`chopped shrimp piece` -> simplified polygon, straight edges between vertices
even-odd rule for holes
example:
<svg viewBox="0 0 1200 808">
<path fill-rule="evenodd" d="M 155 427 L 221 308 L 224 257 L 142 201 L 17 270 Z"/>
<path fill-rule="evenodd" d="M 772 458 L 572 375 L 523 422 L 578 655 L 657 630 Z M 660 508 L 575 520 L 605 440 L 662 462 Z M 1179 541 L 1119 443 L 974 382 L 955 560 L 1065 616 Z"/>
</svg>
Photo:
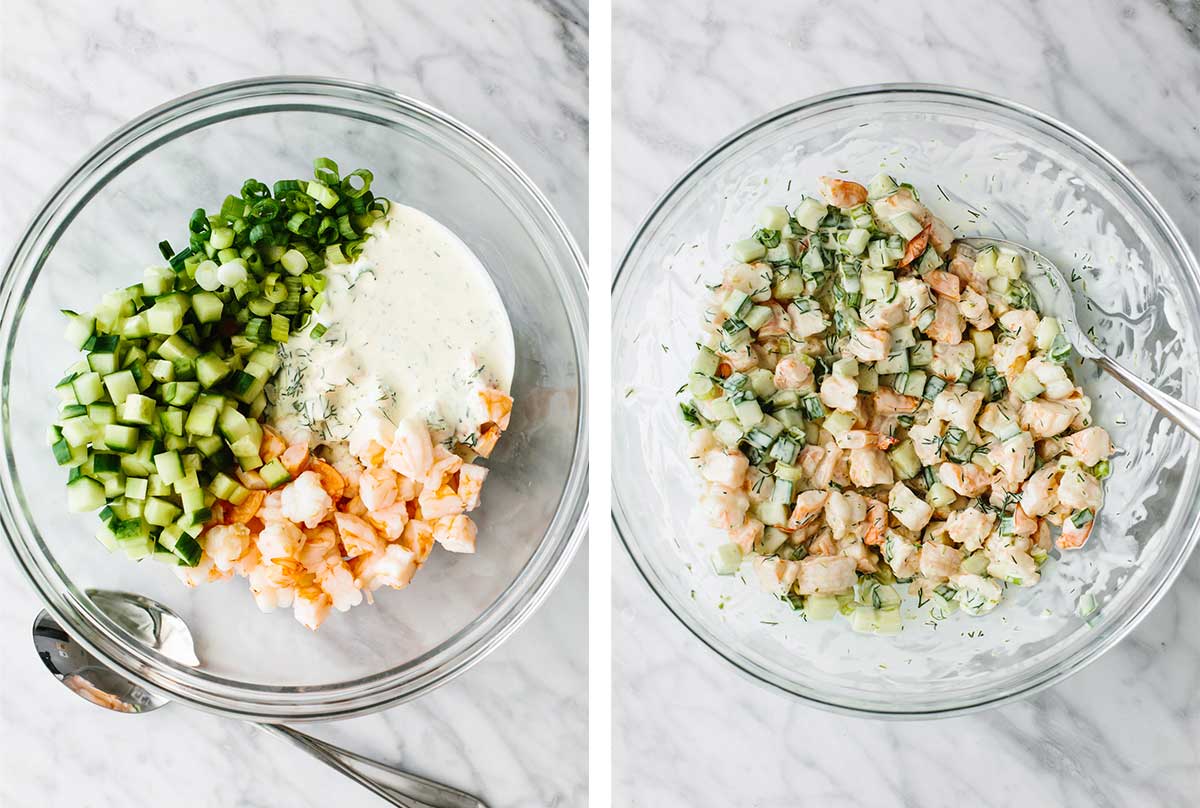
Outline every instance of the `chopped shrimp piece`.
<svg viewBox="0 0 1200 808">
<path fill-rule="evenodd" d="M 920 256 L 925 251 L 929 241 L 932 227 L 931 224 L 926 224 L 922 231 L 908 241 L 904 254 L 897 265 L 902 268 L 908 266 Z"/>
<path fill-rule="evenodd" d="M 787 524 L 787 529 L 793 531 L 812 522 L 821 512 L 829 498 L 830 493 L 822 490 L 811 490 L 800 493 L 797 497 L 796 503 Z"/>
<path fill-rule="evenodd" d="M 1039 318 L 1035 312 L 1027 309 L 1012 309 L 999 316 L 1000 325 L 1009 333 L 1008 338 L 1030 349 L 1034 345 Z"/>
<path fill-rule="evenodd" d="M 1015 507 L 1013 513 L 1013 531 L 1014 535 L 1027 537 L 1035 535 L 1039 528 L 1039 520 L 1028 515 L 1018 503 Z"/>
<path fill-rule="evenodd" d="M 277 489 L 267 493 L 263 499 L 262 504 L 257 513 L 257 518 L 267 524 L 273 522 L 286 521 L 286 517 L 282 514 L 282 489 Z"/>
<path fill-rule="evenodd" d="M 508 428 L 514 399 L 509 395 L 497 389 L 488 388 L 479 391 L 478 395 L 486 413 L 486 423 L 493 423 L 502 431 Z"/>
<path fill-rule="evenodd" d="M 412 419 L 405 419 L 396 427 L 393 440 L 386 454 L 386 463 L 393 470 L 409 478 L 419 480 L 424 479 L 434 464 L 434 450 L 429 432 L 424 424 Z"/>
<path fill-rule="evenodd" d="M 869 329 L 891 329 L 903 323 L 905 319 L 905 309 L 902 301 L 897 299 L 889 303 L 884 303 L 877 301 L 869 301 L 860 308 L 860 315 L 864 325 Z"/>
<path fill-rule="evenodd" d="M 1025 481 L 1033 471 L 1036 458 L 1036 449 L 1032 436 L 1026 432 L 1021 432 L 1007 440 L 994 442 L 986 455 L 996 467 L 1000 469 L 1007 480 L 1015 485 Z"/>
<path fill-rule="evenodd" d="M 874 432 L 866 430 L 851 429 L 834 437 L 838 446 L 843 449 L 861 449 L 869 446 L 883 448 L 880 444 L 887 442 L 889 436 L 882 436 Z"/>
<path fill-rule="evenodd" d="M 887 525 L 887 506 L 883 502 L 873 499 L 868 499 L 867 512 L 865 522 L 866 526 L 863 537 L 863 542 L 868 545 L 878 546 L 883 543 Z"/>
<path fill-rule="evenodd" d="M 424 486 L 436 489 L 442 485 L 447 478 L 458 472 L 463 462 L 461 457 L 449 451 L 443 445 L 438 444 L 433 447 L 433 462 L 422 482 Z"/>
<path fill-rule="evenodd" d="M 993 349 L 992 363 L 1006 378 L 1011 383 L 1023 370 L 1029 358 L 1029 347 L 1021 342 L 1009 339 L 1002 339 Z"/>
<path fill-rule="evenodd" d="M 259 490 L 252 490 L 240 504 L 232 506 L 226 516 L 227 523 L 244 525 L 258 513 L 266 499 L 266 492 Z"/>
<path fill-rule="evenodd" d="M 204 533 L 204 552 L 212 561 L 214 568 L 223 573 L 233 570 L 236 563 L 249 549 L 251 542 L 251 535 L 249 530 L 244 524 L 217 525 Z"/>
<path fill-rule="evenodd" d="M 869 487 L 877 485 L 891 485 L 894 480 L 894 472 L 885 452 L 873 447 L 866 448 L 850 450 L 849 475 L 854 485 L 861 487 Z"/>
<path fill-rule="evenodd" d="M 737 544 L 744 554 L 751 553 L 756 543 L 760 541 L 766 528 L 763 523 L 756 519 L 747 519 L 742 526 L 730 532 L 730 541 Z"/>
<path fill-rule="evenodd" d="M 395 540 L 401 537 L 404 528 L 409 518 L 407 503 L 403 501 L 398 501 L 385 508 L 368 512 L 364 518 L 381 534 L 389 540 Z"/>
<path fill-rule="evenodd" d="M 475 553 L 477 529 L 475 523 L 467 516 L 460 514 L 434 519 L 431 523 L 434 539 L 446 550 L 457 553 Z"/>
<path fill-rule="evenodd" d="M 981 330 L 991 329 L 995 322 L 991 314 L 986 298 L 968 286 L 967 288 L 962 289 L 958 304 L 960 312 L 967 321 L 974 327 Z"/>
<path fill-rule="evenodd" d="M 787 335 L 791 330 L 791 321 L 790 317 L 779 303 L 772 300 L 766 303 L 772 313 L 772 318 L 757 331 L 759 338 L 780 337 Z"/>
<path fill-rule="evenodd" d="M 993 529 L 996 520 L 994 514 L 974 507 L 951 513 L 946 521 L 946 528 L 951 539 L 957 543 L 963 545 L 967 551 L 972 552 L 983 546 L 984 542 Z"/>
<path fill-rule="evenodd" d="M 813 381 L 813 372 L 810 366 L 794 356 L 783 357 L 777 364 L 774 373 L 774 383 L 777 389 L 784 390 L 801 390 L 811 388 Z"/>
<path fill-rule="evenodd" d="M 872 208 L 883 230 L 890 233 L 895 232 L 895 228 L 890 225 L 891 220 L 903 213 L 909 213 L 921 223 L 925 223 L 930 214 L 927 208 L 923 204 L 916 200 L 909 189 L 901 188 L 893 193 L 872 202 Z"/>
<path fill-rule="evenodd" d="M 868 198 L 867 188 L 859 183 L 823 176 L 818 180 L 821 193 L 828 203 L 842 209 L 853 208 L 866 202 Z"/>
<path fill-rule="evenodd" d="M 965 322 L 955 302 L 947 298 L 939 296 L 937 300 L 934 319 L 925 332 L 935 342 L 953 345 L 961 343 Z"/>
<path fill-rule="evenodd" d="M 945 580 L 958 573 L 962 560 L 962 552 L 955 547 L 934 542 L 926 542 L 921 546 L 919 562 L 919 569 L 922 576 L 932 580 Z"/>
<path fill-rule="evenodd" d="M 317 576 L 318 583 L 329 598 L 332 606 L 340 612 L 345 612 L 354 606 L 359 605 L 363 599 L 362 593 L 349 567 L 345 562 L 338 558 L 337 563 L 329 566 Z"/>
<path fill-rule="evenodd" d="M 321 485 L 321 479 L 315 472 L 305 471 L 281 490 L 281 509 L 283 516 L 295 523 L 302 523 L 309 528 L 314 528 L 327 517 L 333 508 L 333 501 Z"/>
<path fill-rule="evenodd" d="M 738 490 L 724 488 L 718 485 L 710 485 L 708 490 L 701 498 L 700 504 L 703 511 L 707 516 L 711 526 L 727 530 L 738 527 L 742 524 L 749 506 L 749 499 L 747 494 Z"/>
<path fill-rule="evenodd" d="M 825 521 L 832 531 L 834 539 L 840 540 L 849 535 L 852 527 L 866 518 L 866 501 L 861 495 L 854 492 L 846 493 L 831 491 L 828 496 L 824 510 Z"/>
<path fill-rule="evenodd" d="M 379 411 L 369 411 L 364 413 L 352 430 L 348 442 L 348 451 L 367 467 L 383 465 L 385 455 L 395 440 L 396 428 Z"/>
<path fill-rule="evenodd" d="M 1032 516 L 1044 516 L 1055 510 L 1058 506 L 1057 487 L 1057 480 L 1060 470 L 1056 464 L 1051 463 L 1034 472 L 1023 487 L 1021 495 L 1021 506 L 1023 511 Z"/>
<path fill-rule="evenodd" d="M 888 500 L 888 509 L 902 525 L 908 529 L 915 532 L 922 530 L 929 522 L 933 514 L 933 508 L 923 500 L 919 498 L 902 482 L 898 482 L 890 490 Z"/>
<path fill-rule="evenodd" d="M 843 349 L 859 361 L 868 362 L 874 362 L 881 361 L 887 357 L 891 342 L 891 335 L 889 331 L 883 330 L 870 330 L 861 329 L 855 330 Z"/>
<path fill-rule="evenodd" d="M 479 505 L 482 487 L 488 473 L 488 469 L 482 466 L 471 464 L 463 464 L 459 470 L 457 492 L 464 505 L 466 511 L 472 511 Z"/>
<path fill-rule="evenodd" d="M 282 454 L 287 447 L 286 442 L 272 429 L 268 426 L 262 428 L 262 439 L 259 449 L 259 456 L 265 463 L 269 462 Z"/>
<path fill-rule="evenodd" d="M 810 556 L 800 561 L 797 575 L 795 577 L 795 591 L 802 595 L 817 594 L 838 594 L 847 591 L 853 587 L 856 580 L 856 560 L 845 556 Z"/>
<path fill-rule="evenodd" d="M 362 586 L 369 591 L 374 591 L 384 586 L 400 589 L 408 585 L 417 569 L 417 562 L 412 552 L 398 544 L 392 543 L 376 552 L 356 560 L 357 576 Z"/>
<path fill-rule="evenodd" d="M 381 510 L 390 506 L 397 500 L 398 492 L 397 478 L 396 473 L 389 468 L 367 468 L 360 477 L 359 486 L 359 494 L 365 507 L 370 511 Z"/>
<path fill-rule="evenodd" d="M 257 548 L 263 560 L 270 565 L 277 565 L 280 560 L 295 558 L 305 539 L 305 535 L 296 525 L 289 522 L 275 522 L 267 525 L 258 535 L 255 540 Z"/>
<path fill-rule="evenodd" d="M 437 489 L 426 487 L 422 490 L 418 498 L 422 519 L 433 519 L 461 514 L 465 511 L 464 504 L 456 491 L 447 484 L 444 484 Z"/>
<path fill-rule="evenodd" d="M 981 615 L 994 609 L 1001 599 L 1003 594 L 1002 584 L 993 579 L 978 575 L 963 573 L 955 575 L 951 578 L 951 583 L 958 591 L 954 598 L 958 602 L 965 613 L 973 615 Z"/>
<path fill-rule="evenodd" d="M 934 270 L 925 275 L 925 280 L 937 294 L 955 301 L 959 301 L 962 295 L 961 282 L 957 276 L 943 270 Z"/>
<path fill-rule="evenodd" d="M 936 420 L 931 420 L 927 425 L 915 424 L 909 429 L 908 436 L 920 461 L 925 465 L 936 465 L 941 459 L 943 424 Z"/>
<path fill-rule="evenodd" d="M 761 586 L 763 590 L 777 594 L 784 594 L 790 590 L 799 573 L 799 562 L 773 557 L 755 556 L 753 566 Z"/>
<path fill-rule="evenodd" d="M 799 341 L 809 337 L 820 334 L 828 328 L 828 323 L 822 311 L 817 306 L 803 312 L 793 303 L 787 306 L 787 315 L 791 324 L 790 334 Z"/>
<path fill-rule="evenodd" d="M 1074 414 L 1072 410 L 1060 403 L 1038 399 L 1025 402 L 1019 413 L 1019 424 L 1036 438 L 1046 438 L 1058 435 L 1070 427 Z"/>
<path fill-rule="evenodd" d="M 990 486 L 991 482 L 989 475 L 974 463 L 959 464 L 951 462 L 944 462 L 938 468 L 938 479 L 945 485 L 960 495 L 970 497 L 977 496 L 984 493 Z"/>
<path fill-rule="evenodd" d="M 825 376 L 821 384 L 819 397 L 823 404 L 833 409 L 838 410 L 854 411 L 858 403 L 858 386 L 855 379 L 841 376 L 831 373 Z"/>
<path fill-rule="evenodd" d="M 243 486 L 252 490 L 265 490 L 270 488 L 257 471 L 245 471 L 239 468 L 235 470 L 235 475 L 239 481 Z"/>
<path fill-rule="evenodd" d="M 890 529 L 885 534 L 882 550 L 883 557 L 892 568 L 896 575 L 903 578 L 914 577 L 918 570 L 919 550 L 916 544 L 898 532 Z"/>
<path fill-rule="evenodd" d="M 953 426 L 968 432 L 973 430 L 975 419 L 984 401 L 984 393 L 969 390 L 965 385 L 956 384 L 948 386 L 936 396 L 933 405 L 933 417 L 948 422 Z"/>
<path fill-rule="evenodd" d="M 278 608 L 287 608 L 291 606 L 294 598 L 294 590 L 290 587 L 278 585 L 275 581 L 276 568 L 271 563 L 261 563 L 252 570 L 248 576 L 249 585 L 256 604 L 261 611 L 270 612 Z"/>
<path fill-rule="evenodd" d="M 330 597 L 318 588 L 315 592 L 308 590 L 298 590 L 293 605 L 293 613 L 296 620 L 311 630 L 316 630 L 324 621 L 328 615 L 332 604 Z"/>
<path fill-rule="evenodd" d="M 297 555 L 297 559 L 304 568 L 313 574 L 319 574 L 332 564 L 341 562 L 341 555 L 337 533 L 326 523 L 313 530 L 305 531 L 305 540 Z"/>
<path fill-rule="evenodd" d="M 897 280 L 898 295 L 909 321 L 914 321 L 921 312 L 933 306 L 933 303 L 928 285 L 918 277 L 910 276 Z"/>
<path fill-rule="evenodd" d="M 347 481 L 335 467 L 315 456 L 310 458 L 308 468 L 319 476 L 322 487 L 334 501 L 341 499 L 347 490 Z"/>
<path fill-rule="evenodd" d="M 500 429 L 493 425 L 486 428 L 482 431 L 473 448 L 476 453 L 485 458 L 490 457 L 501 435 Z"/>
<path fill-rule="evenodd" d="M 1096 512 L 1100 507 L 1102 500 L 1102 492 L 1100 481 L 1093 475 L 1079 466 L 1064 470 L 1058 488 L 1058 496 L 1060 504 L 1074 510 L 1090 509 Z"/>
<path fill-rule="evenodd" d="M 728 488 L 739 488 L 744 481 L 749 464 L 748 458 L 742 453 L 736 450 L 723 451 L 719 450 L 713 450 L 706 454 L 702 460 L 701 473 L 704 479 Z"/>
<path fill-rule="evenodd" d="M 1068 451 L 1085 466 L 1093 466 L 1110 456 L 1114 451 L 1107 431 L 1101 427 L 1089 427 L 1065 438 L 1064 442 Z"/>
<path fill-rule="evenodd" d="M 353 558 L 369 553 L 377 552 L 383 547 L 384 543 L 370 524 L 362 518 L 351 514 L 338 512 L 334 514 L 334 518 L 338 534 L 344 548 L 346 557 Z"/>
<path fill-rule="evenodd" d="M 882 386 L 872 394 L 872 398 L 875 414 L 912 414 L 920 407 L 921 399 L 915 397 L 902 395 L 887 387 Z"/>
<path fill-rule="evenodd" d="M 289 446 L 278 458 L 280 462 L 293 478 L 299 476 L 308 466 L 310 455 L 308 443 L 304 442 Z"/>
<path fill-rule="evenodd" d="M 1056 543 L 1060 549 L 1077 549 L 1083 546 L 1087 541 L 1098 517 L 1097 512 L 1090 521 L 1082 527 L 1077 528 L 1071 520 L 1067 519 L 1063 524 L 1061 534 Z"/>
<path fill-rule="evenodd" d="M 423 563 L 428 557 L 435 541 L 433 529 L 428 523 L 417 519 L 410 519 L 405 526 L 400 543 L 413 554 L 417 563 Z"/>
</svg>

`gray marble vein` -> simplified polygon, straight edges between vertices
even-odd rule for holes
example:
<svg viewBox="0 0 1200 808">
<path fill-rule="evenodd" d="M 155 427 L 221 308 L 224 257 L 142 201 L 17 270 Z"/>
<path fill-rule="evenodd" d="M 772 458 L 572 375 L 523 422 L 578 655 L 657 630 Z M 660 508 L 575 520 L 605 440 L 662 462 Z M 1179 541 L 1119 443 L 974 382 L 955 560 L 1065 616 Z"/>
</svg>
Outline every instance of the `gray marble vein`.
<svg viewBox="0 0 1200 808">
<path fill-rule="evenodd" d="M 1200 626 L 1193 603 L 1200 597 L 1200 557 L 1193 558 L 1172 590 L 1132 634 L 1087 670 L 1031 699 L 983 714 L 937 722 L 889 723 L 830 715 L 748 682 L 688 634 L 653 596 L 620 546 L 614 548 L 614 803 L 622 806 L 975 805 L 985 808 L 1061 806 L 1170 808 L 1195 805 L 1200 781 Z M 1093 137 L 1132 168 L 1200 250 L 1200 7 L 1189 0 L 1169 2 L 844 3 L 790 2 L 646 2 L 615 0 L 613 248 L 618 255 L 654 200 L 691 161 L 746 122 L 790 101 L 847 86 L 892 81 L 948 83 L 988 91 L 1043 109 Z"/>
<path fill-rule="evenodd" d="M 475 128 L 508 153 L 546 193 L 585 248 L 587 213 L 587 12 L 581 0 L 319 3 L 314 1 L 177 3 L 0 0 L 0 151 L 5 157 L 7 192 L 0 195 L 0 252 L 6 253 L 39 202 L 61 176 L 103 137 L 134 116 L 186 92 L 220 82 L 272 73 L 323 74 L 379 84 L 430 102 Z M 106 713 L 70 695 L 48 675 L 32 650 L 28 629 L 40 604 L 7 557 L 0 565 L 0 730 L 0 806 L 267 808 L 271 806 L 374 806 L 381 803 L 342 777 L 250 727 L 174 706 L 140 718 Z M 587 705 L 586 562 L 581 556 L 537 615 L 486 661 L 426 698 L 369 717 L 308 728 L 316 734 L 480 794 L 493 806 L 582 806 L 587 797 Z"/>
</svg>

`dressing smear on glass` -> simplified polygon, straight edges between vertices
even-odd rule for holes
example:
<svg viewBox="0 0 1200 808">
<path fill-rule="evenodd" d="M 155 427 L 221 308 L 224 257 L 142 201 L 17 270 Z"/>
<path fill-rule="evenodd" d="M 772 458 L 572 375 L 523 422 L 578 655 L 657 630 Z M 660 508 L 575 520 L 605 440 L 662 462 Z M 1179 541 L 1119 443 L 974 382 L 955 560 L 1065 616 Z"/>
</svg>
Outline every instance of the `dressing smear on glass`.
<svg viewBox="0 0 1200 808">
<path fill-rule="evenodd" d="M 436 440 L 470 441 L 478 424 L 486 420 L 476 391 L 491 386 L 509 393 L 514 369 L 514 338 L 501 297 L 478 257 L 453 232 L 427 214 L 412 207 L 393 205 L 385 218 L 372 227 L 362 254 L 352 263 L 326 265 L 324 303 L 314 320 L 328 329 L 316 340 L 307 334 L 294 336 L 280 351 L 282 365 L 269 396 L 273 409 L 273 423 L 287 440 L 334 443 L 346 440 L 356 423 L 367 413 L 378 413 L 395 424 L 407 417 L 427 421 Z"/>
</svg>

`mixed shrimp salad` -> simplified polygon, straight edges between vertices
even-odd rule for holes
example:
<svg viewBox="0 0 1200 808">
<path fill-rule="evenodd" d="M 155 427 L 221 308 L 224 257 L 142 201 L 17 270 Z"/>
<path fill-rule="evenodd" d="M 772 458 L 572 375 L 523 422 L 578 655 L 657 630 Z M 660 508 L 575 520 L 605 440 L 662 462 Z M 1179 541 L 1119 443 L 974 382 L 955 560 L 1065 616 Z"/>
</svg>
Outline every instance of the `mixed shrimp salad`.
<svg viewBox="0 0 1200 808">
<path fill-rule="evenodd" d="M 67 471 L 67 505 L 74 512 L 99 511 L 98 540 L 111 551 L 165 563 L 189 586 L 241 575 L 264 611 L 291 606 L 298 621 L 315 630 L 334 608 L 344 612 L 384 586 L 404 588 L 437 544 L 454 553 L 474 553 L 477 527 L 467 514 L 477 507 L 488 470 L 474 461 L 491 453 L 509 422 L 513 401 L 505 389 L 511 381 L 511 340 L 484 334 L 503 349 L 478 348 L 498 369 L 466 350 L 454 383 L 437 387 L 419 365 L 419 352 L 410 351 L 403 376 L 388 377 L 371 345 L 378 332 L 349 328 L 361 303 L 347 289 L 400 294 L 403 290 L 359 282 L 362 275 L 405 275 L 369 246 L 379 240 L 396 252 L 412 252 L 423 245 L 388 232 L 396 221 L 411 225 L 417 213 L 371 193 L 372 173 L 362 168 L 341 177 L 334 161 L 318 158 L 311 180 L 280 180 L 271 187 L 251 178 L 212 214 L 197 208 L 189 222 L 188 246 L 176 252 L 166 240 L 159 245 L 167 265 L 147 268 L 140 283 L 105 294 L 91 313 L 66 312 L 68 341 L 85 354 L 55 387 L 61 402 L 48 438 L 55 461 Z M 320 403 L 278 392 L 300 368 L 315 368 L 324 384 L 311 388 Z M 428 238 L 449 238 L 422 219 L 416 229 Z M 420 396 L 415 380 L 450 393 Z M 410 381 L 405 391 L 387 387 L 380 379 Z M 509 326 L 497 301 L 486 311 Z M 392 339 L 382 345 L 394 355 L 406 346 Z M 451 329 L 457 325 L 453 312 L 439 317 Z M 302 357 L 288 346 L 304 345 Z"/>
<path fill-rule="evenodd" d="M 955 240 L 953 232 L 921 203 L 916 189 L 882 174 L 866 185 L 822 176 L 822 200 L 806 197 L 793 208 L 765 208 L 753 237 L 733 244 L 732 258 L 704 311 L 703 335 L 680 408 L 691 431 L 688 451 L 705 483 L 701 506 L 711 523 L 730 537 L 712 556 L 717 574 L 736 574 L 748 560 L 761 586 L 815 620 L 846 614 L 857 632 L 892 633 L 901 629 L 899 584 L 946 615 L 957 609 L 977 616 L 996 608 L 1008 587 L 1035 586 L 1053 545 L 1068 551 L 1084 546 L 1099 516 L 1113 446 L 1105 429 L 1092 423 L 1090 400 L 1071 378 L 1069 342 L 1053 317 L 1041 317 L 1020 256 L 991 246 L 980 250 Z"/>
</svg>

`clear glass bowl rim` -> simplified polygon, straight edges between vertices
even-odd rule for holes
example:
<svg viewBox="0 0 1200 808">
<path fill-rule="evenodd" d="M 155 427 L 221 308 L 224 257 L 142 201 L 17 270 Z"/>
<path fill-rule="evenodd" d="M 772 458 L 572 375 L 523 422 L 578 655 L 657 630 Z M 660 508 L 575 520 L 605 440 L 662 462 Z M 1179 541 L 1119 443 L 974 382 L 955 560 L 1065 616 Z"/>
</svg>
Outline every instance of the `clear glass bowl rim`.
<svg viewBox="0 0 1200 808">
<path fill-rule="evenodd" d="M 569 261 L 557 270 L 568 296 L 562 298 L 573 336 L 579 395 L 573 465 L 546 536 L 515 581 L 476 620 L 433 649 L 396 668 L 378 674 L 328 686 L 277 687 L 233 681 L 194 670 L 138 646 L 133 638 L 84 602 L 81 591 L 38 551 L 14 515 L 15 501 L 9 419 L 4 417 L 6 463 L 0 464 L 0 523 L 15 561 L 49 611 L 70 634 L 104 664 L 165 697 L 210 712 L 251 720 L 328 720 L 371 712 L 417 697 L 465 672 L 497 647 L 535 611 L 567 569 L 587 530 L 588 490 L 587 263 L 568 228 L 539 188 L 505 153 L 473 129 L 429 104 L 375 85 L 320 76 L 281 75 L 260 77 L 219 84 L 184 95 L 151 109 L 115 131 L 71 169 L 40 206 L 18 240 L 0 278 L 0 332 L 5 357 L 13 350 L 15 311 L 22 304 L 13 298 L 32 282 L 45 257 L 32 254 L 52 225 L 61 233 L 74 217 L 69 209 L 59 222 L 63 206 L 81 207 L 92 195 L 74 198 L 98 171 L 111 175 L 166 140 L 224 120 L 256 114 L 244 102 L 284 97 L 307 97 L 306 108 L 370 120 L 359 110 L 339 110 L 336 101 L 423 121 L 458 139 L 510 182 Z M 200 125 L 185 119 L 198 113 L 205 115 Z M 8 387 L 8 364 L 5 360 L 3 384 Z"/>
<path fill-rule="evenodd" d="M 1117 176 L 1175 254 L 1200 285 L 1200 265 L 1183 236 L 1163 208 L 1124 164 L 1084 134 L 1038 110 L 996 95 L 948 85 L 917 83 L 885 83 L 850 87 L 816 95 L 768 112 L 722 139 L 687 168 L 656 201 L 634 231 L 613 277 L 612 294 L 615 303 L 624 282 L 628 279 L 644 238 L 677 194 L 683 190 L 712 163 L 762 129 L 794 116 L 810 119 L 854 101 L 930 100 L 942 103 L 967 102 L 1005 114 L 1101 164 Z M 1078 653 L 1029 678 L 1025 686 L 995 697 L 949 705 L 942 709 L 905 712 L 871 709 L 821 698 L 792 688 L 788 682 L 756 667 L 709 630 L 690 619 L 683 601 L 676 602 L 632 537 L 634 533 L 614 483 L 611 518 L 618 537 L 647 586 L 674 617 L 706 647 L 730 664 L 741 676 L 823 710 L 860 717 L 899 720 L 942 718 L 982 711 L 1028 697 L 1058 683 L 1092 663 L 1132 631 L 1168 591 L 1200 540 L 1200 513 L 1192 520 L 1190 536 L 1176 552 L 1152 593 Z M 614 366 L 618 359 L 618 343 L 614 340 L 612 351 Z"/>
</svg>

